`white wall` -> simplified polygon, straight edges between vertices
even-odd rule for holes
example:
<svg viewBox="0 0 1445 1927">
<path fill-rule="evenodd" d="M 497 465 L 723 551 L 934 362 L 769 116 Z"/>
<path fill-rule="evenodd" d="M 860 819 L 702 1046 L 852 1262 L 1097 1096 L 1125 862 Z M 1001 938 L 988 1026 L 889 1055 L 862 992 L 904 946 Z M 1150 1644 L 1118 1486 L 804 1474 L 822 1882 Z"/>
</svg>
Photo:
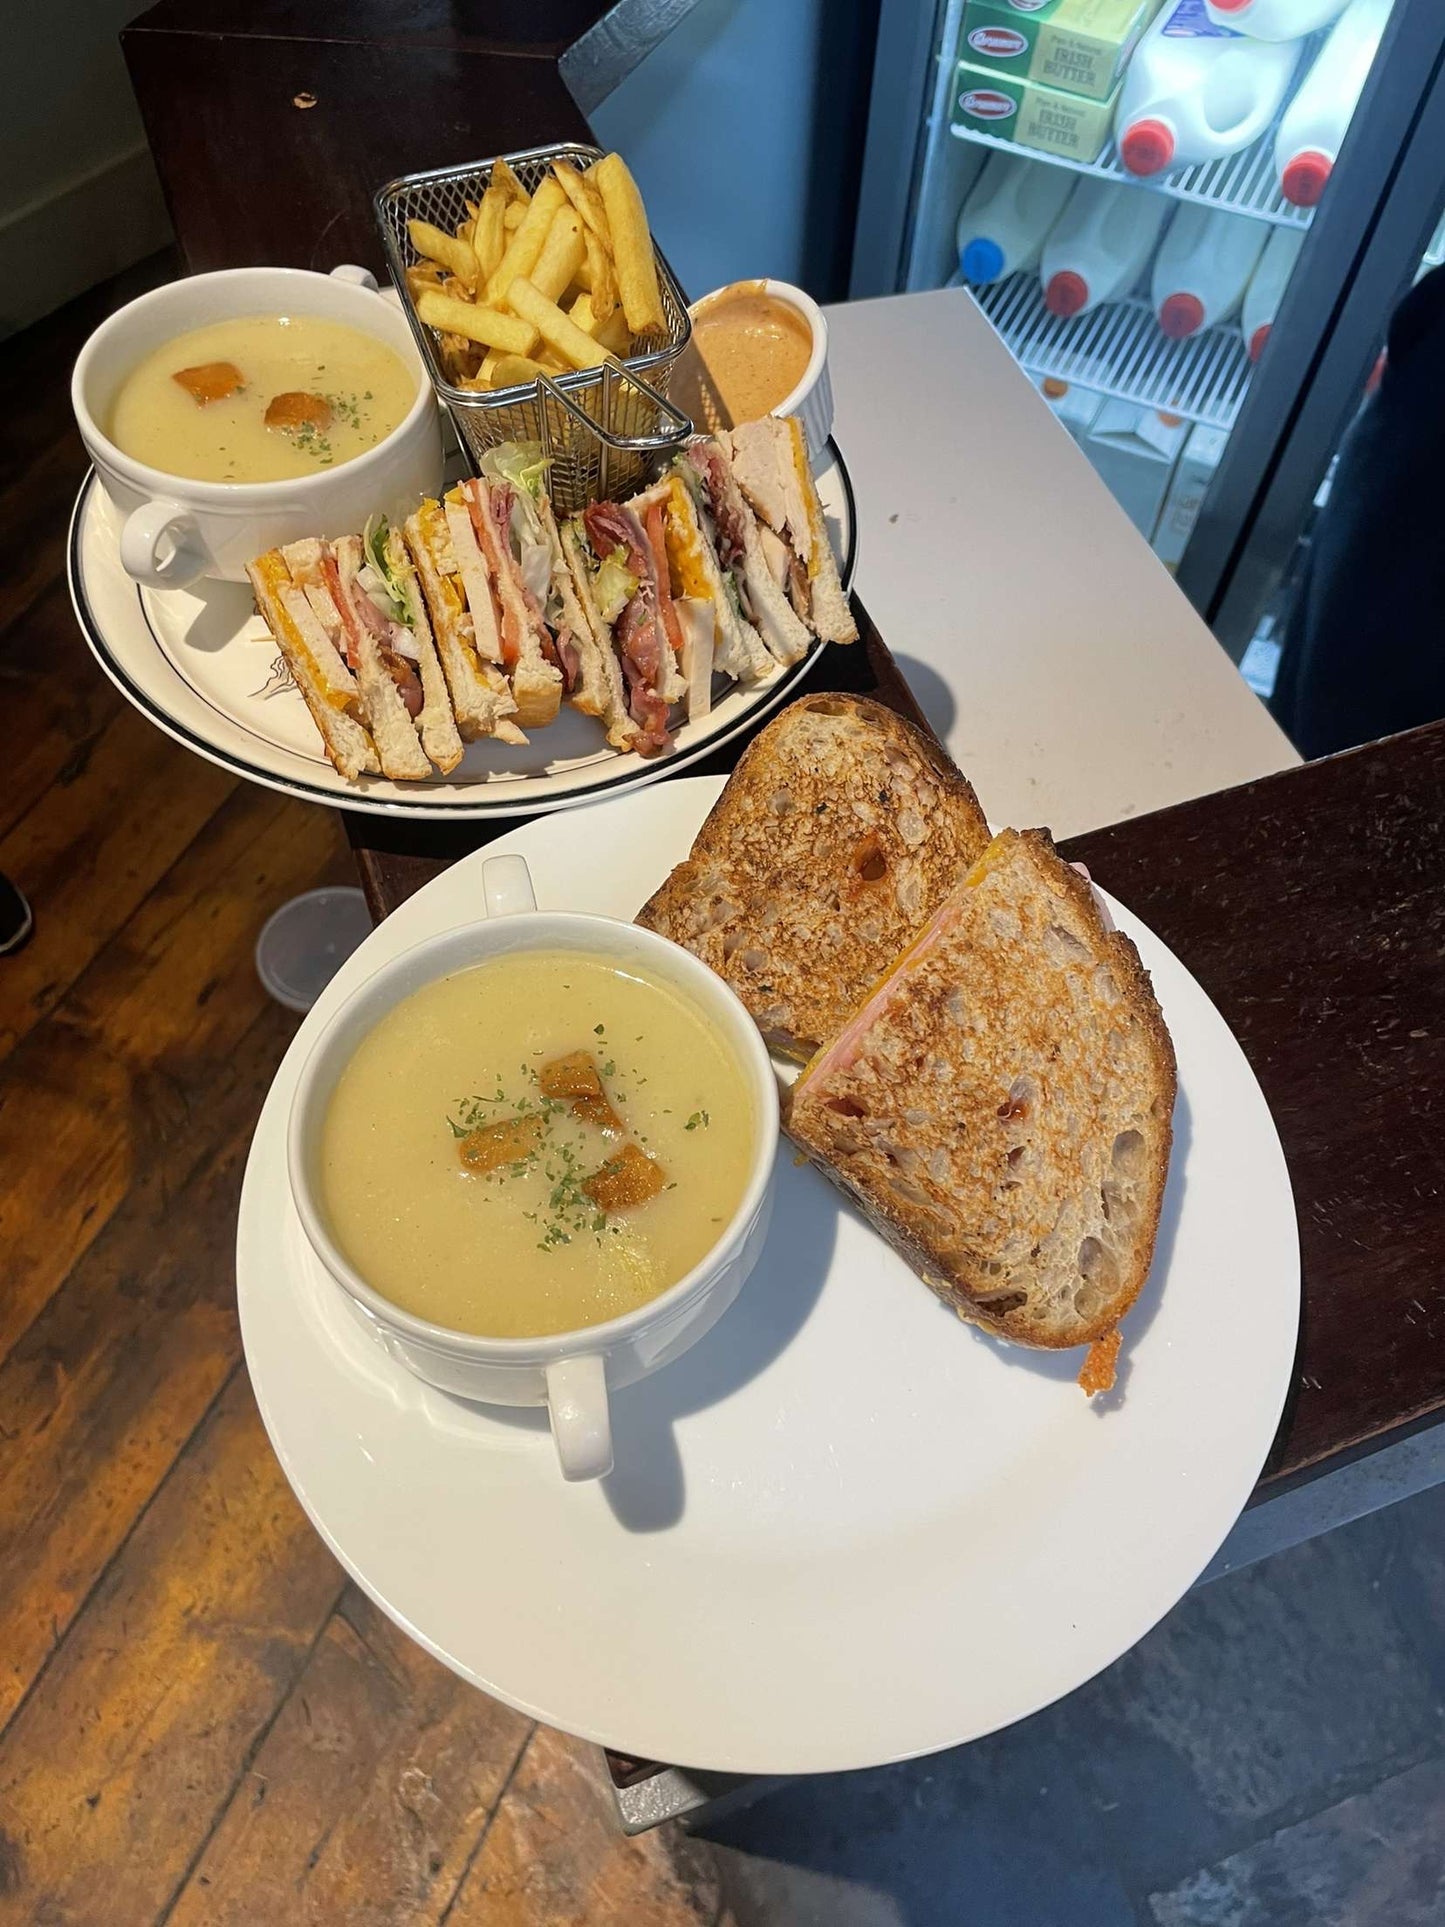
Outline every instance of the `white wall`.
<svg viewBox="0 0 1445 1927">
<path fill-rule="evenodd" d="M 25 325 L 165 243 L 169 230 L 118 41 L 120 27 L 141 10 L 142 0 L 13 0 L 3 8 L 4 90 L 0 113 L 0 336 Z"/>
</svg>

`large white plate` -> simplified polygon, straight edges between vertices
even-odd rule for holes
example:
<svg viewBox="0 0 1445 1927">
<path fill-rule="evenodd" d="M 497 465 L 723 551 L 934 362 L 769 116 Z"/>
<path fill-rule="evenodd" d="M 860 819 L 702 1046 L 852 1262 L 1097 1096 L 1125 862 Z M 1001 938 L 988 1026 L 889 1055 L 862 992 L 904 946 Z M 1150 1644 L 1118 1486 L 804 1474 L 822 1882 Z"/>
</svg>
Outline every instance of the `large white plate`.
<svg viewBox="0 0 1445 1927">
<path fill-rule="evenodd" d="M 449 870 L 394 913 L 350 960 L 296 1036 L 261 1115 L 242 1192 L 237 1261 L 243 1340 L 262 1415 L 285 1472 L 320 1533 L 360 1585 L 411 1635 L 476 1685 L 552 1724 L 632 1753 L 718 1770 L 789 1773 L 859 1767 L 961 1743 L 1026 1715 L 1084 1682 L 1152 1628 L 1207 1564 L 1249 1495 L 1276 1428 L 1294 1359 L 1299 1293 L 1297 1230 L 1283 1154 L 1261 1091 L 1227 1026 L 1179 961 L 1127 910 L 1111 906 L 1150 969 L 1177 1047 L 1180 1077 L 1175 1148 L 1154 1275 L 1126 1324 L 1123 1382 L 1109 1399 L 1089 1402 L 1074 1384 L 1080 1353 L 1051 1357 L 1004 1346 L 957 1322 L 820 1177 L 780 1147 L 773 1227 L 760 1265 L 721 1324 L 684 1358 L 614 1400 L 618 1471 L 602 1484 L 566 1486 L 537 1415 L 476 1408 L 425 1388 L 380 1352 L 310 1255 L 288 1197 L 283 1131 L 301 1059 L 335 1003 L 388 956 L 478 914 L 478 864 L 499 851 L 526 855 L 542 905 L 631 916 L 688 846 L 720 783 L 699 777 L 519 828 Z"/>
<path fill-rule="evenodd" d="M 134 705 L 177 741 L 244 778 L 310 800 L 365 813 L 416 819 L 472 819 L 506 817 L 566 808 L 589 798 L 636 789 L 696 761 L 742 731 L 791 693 L 824 644 L 765 683 L 744 687 L 718 678 L 710 715 L 675 731 L 676 750 L 664 759 L 611 752 L 596 721 L 568 708 L 524 749 L 486 741 L 470 745 L 455 773 L 425 782 L 399 784 L 375 777 L 348 784 L 330 765 L 300 695 L 289 683 L 269 694 L 278 655 L 245 584 L 209 582 L 190 590 L 141 590 L 120 565 L 115 514 L 92 472 L 83 483 L 71 518 L 67 569 L 76 618 L 104 671 Z M 846 588 L 856 567 L 857 529 L 851 482 L 836 445 L 829 443 L 829 459 L 815 479 Z"/>
</svg>

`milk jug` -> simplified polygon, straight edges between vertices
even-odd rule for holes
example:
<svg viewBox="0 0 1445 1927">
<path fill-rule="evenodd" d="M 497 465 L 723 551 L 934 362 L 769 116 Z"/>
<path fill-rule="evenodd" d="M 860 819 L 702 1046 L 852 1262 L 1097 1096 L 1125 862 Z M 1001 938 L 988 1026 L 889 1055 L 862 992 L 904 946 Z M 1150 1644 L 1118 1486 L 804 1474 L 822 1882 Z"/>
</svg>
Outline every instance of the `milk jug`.
<svg viewBox="0 0 1445 1927">
<path fill-rule="evenodd" d="M 1051 313 L 1063 317 L 1085 314 L 1101 302 L 1127 295 L 1151 257 L 1170 206 L 1164 195 L 1102 179 L 1081 178 L 1043 244 L 1040 271 L 1045 303 Z"/>
<path fill-rule="evenodd" d="M 1231 318 L 1239 309 L 1245 291 L 1263 252 L 1269 230 L 1258 221 L 1223 210 L 1193 203 L 1180 205 L 1156 256 L 1151 282 L 1153 304 L 1162 331 L 1172 339 L 1182 339 Z"/>
<path fill-rule="evenodd" d="M 1282 195 L 1296 205 L 1313 207 L 1320 199 L 1374 60 L 1389 15 L 1391 0 L 1352 0 L 1331 29 L 1283 117 L 1275 140 L 1275 165 Z"/>
<path fill-rule="evenodd" d="M 1202 0 L 1168 0 L 1137 46 L 1122 85 L 1114 127 L 1120 158 L 1126 169 L 1139 177 L 1215 159 L 1243 150 L 1266 130 L 1280 107 L 1300 57 L 1300 43 L 1257 40 L 1211 21 Z"/>
<path fill-rule="evenodd" d="M 1241 324 L 1245 345 L 1251 361 L 1257 362 L 1263 352 L 1282 298 L 1299 256 L 1304 239 L 1304 230 L 1277 227 L 1272 232 L 1243 298 Z"/>
<path fill-rule="evenodd" d="M 1349 0 L 1206 0 L 1206 11 L 1211 21 L 1254 38 L 1276 41 L 1296 39 L 1330 25 L 1344 9 Z"/>
<path fill-rule="evenodd" d="M 1037 264 L 1045 236 L 1060 213 L 1076 178 L 1067 170 L 1014 155 L 993 152 L 960 212 L 956 234 L 960 274 L 965 283 L 986 284 Z"/>
</svg>

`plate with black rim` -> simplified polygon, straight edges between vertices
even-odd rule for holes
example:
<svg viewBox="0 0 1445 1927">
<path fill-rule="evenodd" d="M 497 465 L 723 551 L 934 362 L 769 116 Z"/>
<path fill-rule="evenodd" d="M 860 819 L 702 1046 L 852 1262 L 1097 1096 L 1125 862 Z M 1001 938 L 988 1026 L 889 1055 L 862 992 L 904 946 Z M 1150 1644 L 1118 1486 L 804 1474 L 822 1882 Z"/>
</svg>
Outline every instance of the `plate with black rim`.
<svg viewBox="0 0 1445 1927">
<path fill-rule="evenodd" d="M 67 555 L 69 585 L 77 620 L 102 669 L 136 708 L 179 743 L 243 778 L 303 799 L 372 815 L 419 820 L 474 820 L 531 815 L 638 788 L 697 762 L 787 699 L 824 645 L 817 642 L 805 658 L 760 684 L 740 685 L 717 678 L 710 714 L 677 727 L 673 753 L 653 758 L 610 750 L 597 721 L 565 706 L 557 721 L 520 748 L 485 740 L 470 745 L 455 772 L 426 782 L 396 783 L 376 776 L 349 783 L 327 761 L 313 722 L 281 662 L 245 584 L 206 581 L 184 590 L 141 589 L 124 571 L 119 558 L 117 517 L 93 472 L 83 482 L 71 519 Z M 836 445 L 830 443 L 816 482 L 846 589 L 856 568 L 857 516 L 850 477 Z"/>
</svg>

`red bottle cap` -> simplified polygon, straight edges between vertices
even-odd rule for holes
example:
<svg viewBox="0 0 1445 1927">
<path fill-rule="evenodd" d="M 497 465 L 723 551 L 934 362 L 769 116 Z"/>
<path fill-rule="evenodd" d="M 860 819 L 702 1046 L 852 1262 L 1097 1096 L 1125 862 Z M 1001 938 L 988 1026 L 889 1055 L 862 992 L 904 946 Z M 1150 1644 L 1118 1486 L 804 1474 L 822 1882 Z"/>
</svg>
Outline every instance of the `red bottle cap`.
<svg viewBox="0 0 1445 1927">
<path fill-rule="evenodd" d="M 1168 296 L 1160 306 L 1158 317 L 1160 328 L 1168 338 L 1177 340 L 1186 338 L 1198 332 L 1204 326 L 1205 310 L 1198 296 L 1188 293 L 1176 293 Z"/>
<path fill-rule="evenodd" d="M 1249 338 L 1249 357 L 1251 361 L 1257 361 L 1264 352 L 1264 345 L 1269 339 L 1270 324 L 1266 321 L 1259 326 Z"/>
<path fill-rule="evenodd" d="M 1162 170 L 1170 164 L 1175 150 L 1173 131 L 1164 123 L 1156 119 L 1146 119 L 1137 122 L 1126 130 L 1119 144 L 1120 157 L 1126 169 L 1138 176 L 1149 176 Z"/>
<path fill-rule="evenodd" d="M 1051 314 L 1064 318 L 1075 316 L 1086 306 L 1089 296 L 1088 284 L 1083 277 L 1074 271 L 1062 270 L 1051 277 L 1044 292 L 1045 306 Z"/>
<path fill-rule="evenodd" d="M 1221 12 L 1237 12 L 1242 11 L 1252 4 L 1252 0 L 1211 0 L 1214 10 Z"/>
<path fill-rule="evenodd" d="M 1282 172 L 1280 183 L 1282 193 L 1289 202 L 1302 207 L 1313 207 L 1318 204 L 1332 169 L 1332 160 L 1319 150 L 1305 150 L 1291 159 Z"/>
</svg>

